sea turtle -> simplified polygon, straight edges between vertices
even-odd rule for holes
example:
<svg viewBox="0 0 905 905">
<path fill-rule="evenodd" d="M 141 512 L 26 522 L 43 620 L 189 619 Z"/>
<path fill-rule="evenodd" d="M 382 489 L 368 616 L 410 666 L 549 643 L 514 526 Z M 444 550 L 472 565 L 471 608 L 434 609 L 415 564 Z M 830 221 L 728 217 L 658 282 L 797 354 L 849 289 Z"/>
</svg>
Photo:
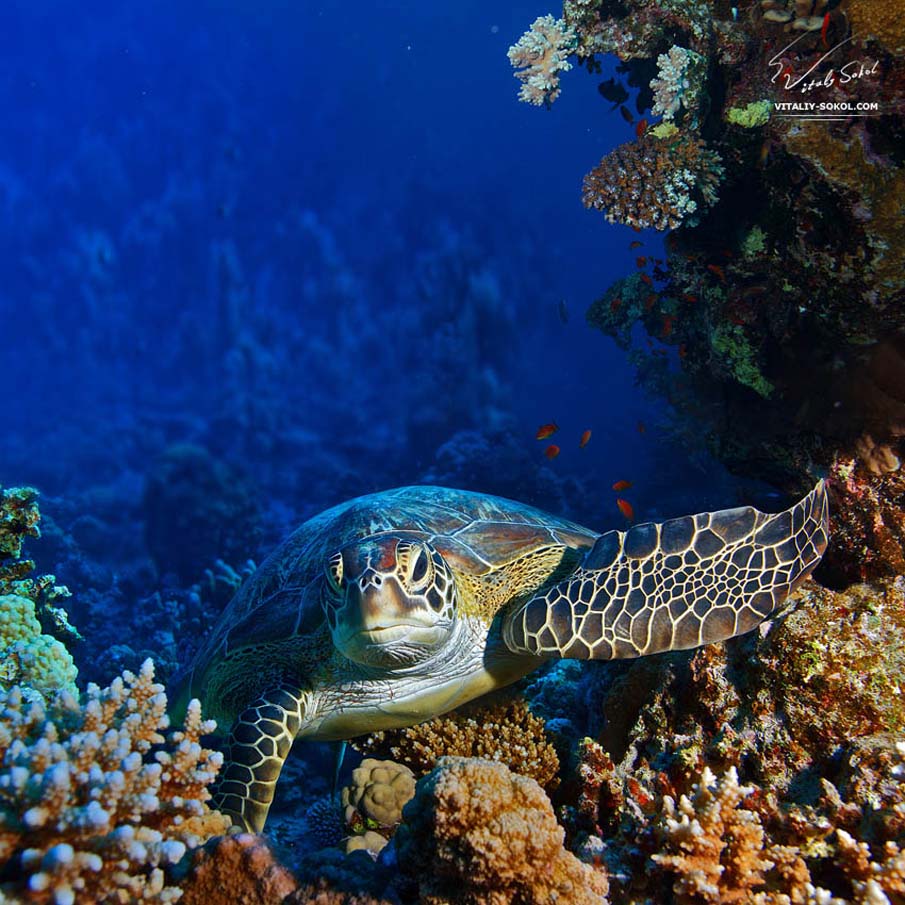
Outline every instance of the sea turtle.
<svg viewBox="0 0 905 905">
<path fill-rule="evenodd" d="M 694 647 L 745 633 L 764 621 L 815 567 L 827 545 L 827 498 L 822 482 L 793 508 L 770 516 L 747 506 L 599 533 L 517 502 L 482 494 L 430 486 L 411 486 L 360 497 L 325 511 L 299 527 L 241 587 L 185 675 L 184 692 L 201 698 L 205 713 L 232 727 L 215 801 L 242 829 L 262 830 L 281 768 L 295 739 L 342 740 L 372 731 L 416 724 L 520 678 L 551 658 L 618 659 Z"/>
</svg>

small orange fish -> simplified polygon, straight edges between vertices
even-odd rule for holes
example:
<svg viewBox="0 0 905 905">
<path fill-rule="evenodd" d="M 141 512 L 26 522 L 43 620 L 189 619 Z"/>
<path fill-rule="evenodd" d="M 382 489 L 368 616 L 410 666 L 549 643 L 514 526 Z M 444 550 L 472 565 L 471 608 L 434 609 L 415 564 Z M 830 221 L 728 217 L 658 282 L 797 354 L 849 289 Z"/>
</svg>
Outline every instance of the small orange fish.
<svg viewBox="0 0 905 905">
<path fill-rule="evenodd" d="M 675 317 L 672 315 L 664 315 L 662 323 L 662 329 L 661 334 L 662 338 L 667 338 L 672 334 Z"/>
<path fill-rule="evenodd" d="M 646 299 L 644 305 L 645 311 L 650 311 L 657 299 L 657 294 L 649 294 Z"/>
<path fill-rule="evenodd" d="M 625 500 L 620 498 L 616 500 L 617 507 L 626 520 L 630 521 L 634 521 L 634 510 L 631 504 Z"/>
<path fill-rule="evenodd" d="M 536 440 L 545 440 L 559 430 L 557 423 L 549 423 L 541 426 L 536 433 Z"/>
<path fill-rule="evenodd" d="M 636 425 L 637 432 L 642 435 L 646 432 L 646 427 L 644 422 L 639 420 Z"/>
<path fill-rule="evenodd" d="M 632 224 L 630 228 L 637 233 L 640 233 L 642 230 L 642 228 L 636 225 Z"/>
<path fill-rule="evenodd" d="M 682 297 L 683 301 L 690 303 L 696 303 L 698 300 L 698 296 L 691 294 L 683 294 Z"/>
<path fill-rule="evenodd" d="M 584 448 L 588 443 L 591 437 L 592 432 L 589 428 L 582 433 L 579 443 L 579 448 Z"/>
<path fill-rule="evenodd" d="M 678 348 L 678 354 L 681 360 L 687 358 L 687 346 L 685 343 L 681 343 Z"/>
<path fill-rule="evenodd" d="M 611 313 L 615 313 L 620 307 L 622 303 L 622 299 L 617 297 L 612 300 L 610 304 L 610 309 Z"/>
<path fill-rule="evenodd" d="M 651 286 L 653 285 L 653 281 L 649 274 L 643 273 L 645 274 L 641 274 L 641 279 L 646 285 Z"/>
<path fill-rule="evenodd" d="M 560 446 L 552 444 L 546 448 L 544 453 L 548 460 L 552 460 L 558 456 L 560 452 Z"/>
<path fill-rule="evenodd" d="M 647 264 L 647 258 L 643 256 L 636 257 L 636 266 L 639 268 L 644 268 Z"/>
<path fill-rule="evenodd" d="M 641 138 L 647 130 L 648 123 L 647 119 L 641 119 L 637 124 L 635 129 L 636 137 Z"/>
<path fill-rule="evenodd" d="M 821 29 L 821 42 L 824 47 L 828 47 L 827 40 L 827 33 L 830 22 L 830 14 L 826 13 L 824 17 Z"/>
<path fill-rule="evenodd" d="M 722 267 L 718 265 L 714 264 L 708 264 L 706 268 L 716 275 L 721 281 L 725 283 L 726 281 L 725 273 Z"/>
<path fill-rule="evenodd" d="M 612 489 L 617 492 L 620 492 L 628 489 L 632 487 L 632 482 L 625 480 L 619 480 L 612 485 Z"/>
<path fill-rule="evenodd" d="M 638 248 L 642 246 L 644 243 L 638 240 L 634 240 L 630 243 L 629 248 L 633 250 Z"/>
</svg>

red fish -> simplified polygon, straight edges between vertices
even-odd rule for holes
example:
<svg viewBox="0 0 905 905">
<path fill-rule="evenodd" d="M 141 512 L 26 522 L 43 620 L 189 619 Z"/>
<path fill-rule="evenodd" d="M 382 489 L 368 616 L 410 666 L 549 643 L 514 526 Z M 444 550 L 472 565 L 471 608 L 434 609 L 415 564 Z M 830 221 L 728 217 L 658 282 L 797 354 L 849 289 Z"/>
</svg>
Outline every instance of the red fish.
<svg viewBox="0 0 905 905">
<path fill-rule="evenodd" d="M 638 248 L 642 246 L 643 242 L 636 240 L 634 240 L 630 243 L 629 248 L 633 250 Z"/>
<path fill-rule="evenodd" d="M 536 440 L 544 440 L 559 430 L 557 423 L 549 423 L 541 426 L 536 433 Z"/>
<path fill-rule="evenodd" d="M 636 137 L 641 138 L 647 130 L 648 123 L 647 119 L 641 119 L 637 124 L 635 129 L 636 133 Z"/>
<path fill-rule="evenodd" d="M 615 313 L 620 307 L 622 303 L 622 299 L 617 297 L 612 300 L 610 304 L 610 309 L 611 313 Z"/>
<path fill-rule="evenodd" d="M 644 268 L 647 264 L 647 258 L 643 256 L 636 257 L 636 266 L 639 268 Z"/>
<path fill-rule="evenodd" d="M 551 460 L 558 456 L 560 452 L 560 447 L 554 444 L 550 444 L 545 450 L 545 456 L 550 460 Z"/>
<path fill-rule="evenodd" d="M 662 338 L 667 338 L 672 334 L 673 328 L 673 323 L 675 319 L 673 315 L 664 315 L 662 325 L 662 329 L 661 334 Z"/>
<path fill-rule="evenodd" d="M 698 300 L 698 296 L 691 294 L 683 294 L 682 297 L 683 300 L 689 303 L 696 303 Z"/>
<path fill-rule="evenodd" d="M 638 420 L 636 427 L 637 432 L 642 435 L 646 432 L 646 427 L 643 421 Z"/>
<path fill-rule="evenodd" d="M 722 282 L 726 283 L 725 273 L 722 267 L 718 265 L 714 264 L 708 264 L 706 268 L 716 275 Z"/>
<path fill-rule="evenodd" d="M 628 489 L 632 487 L 632 482 L 625 480 L 619 480 L 612 485 L 612 489 L 617 492 L 620 492 Z"/>
<path fill-rule="evenodd" d="M 588 443 L 591 437 L 592 432 L 589 428 L 582 433 L 579 443 L 579 448 L 584 448 Z"/>
<path fill-rule="evenodd" d="M 678 346 L 678 354 L 681 360 L 687 358 L 687 346 L 684 342 Z"/>
<path fill-rule="evenodd" d="M 620 498 L 616 500 L 617 507 L 625 519 L 629 521 L 634 521 L 634 510 L 631 504 L 625 500 Z"/>
<path fill-rule="evenodd" d="M 637 233 L 640 233 L 642 230 L 642 228 L 634 224 L 632 224 L 630 228 Z"/>
<path fill-rule="evenodd" d="M 649 274 L 643 273 L 645 274 L 641 274 L 641 279 L 646 285 L 651 286 L 653 285 L 653 281 Z"/>
<path fill-rule="evenodd" d="M 821 29 L 821 41 L 824 47 L 828 47 L 827 40 L 827 33 L 830 22 L 830 14 L 826 13 L 824 17 Z"/>
<path fill-rule="evenodd" d="M 657 294 L 649 294 L 646 299 L 644 305 L 645 311 L 650 311 L 657 299 Z"/>
</svg>

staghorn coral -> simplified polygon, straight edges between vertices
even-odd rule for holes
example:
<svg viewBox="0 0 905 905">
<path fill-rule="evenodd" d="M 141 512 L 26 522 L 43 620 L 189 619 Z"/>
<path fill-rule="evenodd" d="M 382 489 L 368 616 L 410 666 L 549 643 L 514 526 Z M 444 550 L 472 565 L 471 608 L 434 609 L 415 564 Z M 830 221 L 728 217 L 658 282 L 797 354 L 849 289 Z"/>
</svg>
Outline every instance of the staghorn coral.
<svg viewBox="0 0 905 905">
<path fill-rule="evenodd" d="M 423 775 L 435 767 L 440 758 L 448 756 L 485 758 L 503 763 L 515 772 L 533 779 L 547 790 L 554 790 L 558 783 L 559 759 L 546 733 L 544 721 L 531 713 L 523 700 L 513 699 L 507 703 L 491 705 L 475 704 L 406 729 L 380 731 L 352 741 L 352 745 L 361 752 L 389 758 L 412 769 L 417 777 Z"/>
<path fill-rule="evenodd" d="M 661 139 L 648 133 L 634 142 L 621 145 L 607 155 L 583 180 L 583 202 L 586 207 L 605 212 L 607 220 L 640 228 L 672 229 L 695 220 L 698 213 L 716 202 L 718 185 L 723 173 L 718 153 L 708 149 L 702 140 L 693 135 L 681 133 L 678 137 Z"/>
<path fill-rule="evenodd" d="M 103 690 L 91 684 L 81 707 L 72 694 L 60 691 L 46 706 L 38 702 L 26 703 L 18 687 L 0 696 L 0 859 L 14 866 L 1 891 L 37 903 L 175 901 L 181 891 L 166 884 L 163 868 L 180 860 L 186 851 L 228 828 L 228 819 L 208 808 L 208 784 L 215 778 L 223 756 L 201 746 L 200 738 L 214 729 L 213 721 L 203 721 L 198 701 L 191 702 L 182 729 L 163 736 L 168 724 L 165 689 L 154 681 L 153 663 L 148 659 L 137 675 L 126 672 Z"/>
<path fill-rule="evenodd" d="M 666 853 L 653 855 L 653 859 L 660 867 L 679 874 L 673 888 L 678 905 L 694 905 L 698 903 L 718 905 L 753 901 L 752 891 L 764 885 L 766 872 L 776 864 L 764 857 L 764 832 L 758 814 L 740 807 L 742 800 L 754 792 L 754 786 L 739 786 L 737 772 L 732 767 L 719 781 L 706 766 L 691 796 L 681 796 L 677 804 L 670 795 L 663 798 L 663 813 L 659 827 Z"/>
<path fill-rule="evenodd" d="M 566 58 L 576 49 L 577 43 L 575 32 L 566 25 L 563 19 L 556 20 L 550 15 L 536 18 L 530 28 L 508 52 L 509 61 L 516 70 L 515 75 L 522 83 L 518 100 L 537 106 L 549 105 L 560 95 L 559 83 L 560 73 L 573 68 Z"/>
<path fill-rule="evenodd" d="M 181 884 L 183 894 L 180 902 L 185 905 L 275 905 L 297 890 L 298 885 L 292 874 L 276 860 L 266 841 L 260 836 L 244 833 L 214 838 L 193 854 L 190 871 Z"/>
<path fill-rule="evenodd" d="M 564 832 L 556 821 L 551 804 L 539 785 L 530 779 L 512 774 L 504 765 L 480 759 L 444 758 L 430 774 L 419 781 L 415 798 L 404 808 L 404 820 L 395 837 L 400 869 L 416 881 L 423 905 L 528 905 L 562 901 L 577 905 L 601 905 L 608 888 L 604 874 L 580 862 L 563 848 Z"/>
</svg>

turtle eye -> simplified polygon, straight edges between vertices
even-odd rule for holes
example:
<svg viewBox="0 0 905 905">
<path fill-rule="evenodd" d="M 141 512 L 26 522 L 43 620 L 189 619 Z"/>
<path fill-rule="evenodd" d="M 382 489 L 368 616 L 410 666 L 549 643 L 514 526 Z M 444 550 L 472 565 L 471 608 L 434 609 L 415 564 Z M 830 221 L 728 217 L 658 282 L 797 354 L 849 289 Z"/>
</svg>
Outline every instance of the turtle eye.
<svg viewBox="0 0 905 905">
<path fill-rule="evenodd" d="M 337 593 L 341 593 L 342 589 L 343 571 L 343 558 L 341 553 L 335 553 L 325 562 L 325 572 L 330 588 Z"/>
<path fill-rule="evenodd" d="M 413 591 L 422 590 L 433 578 L 433 566 L 430 555 L 423 545 L 412 545 L 409 555 L 407 565 L 407 579 Z"/>
</svg>

